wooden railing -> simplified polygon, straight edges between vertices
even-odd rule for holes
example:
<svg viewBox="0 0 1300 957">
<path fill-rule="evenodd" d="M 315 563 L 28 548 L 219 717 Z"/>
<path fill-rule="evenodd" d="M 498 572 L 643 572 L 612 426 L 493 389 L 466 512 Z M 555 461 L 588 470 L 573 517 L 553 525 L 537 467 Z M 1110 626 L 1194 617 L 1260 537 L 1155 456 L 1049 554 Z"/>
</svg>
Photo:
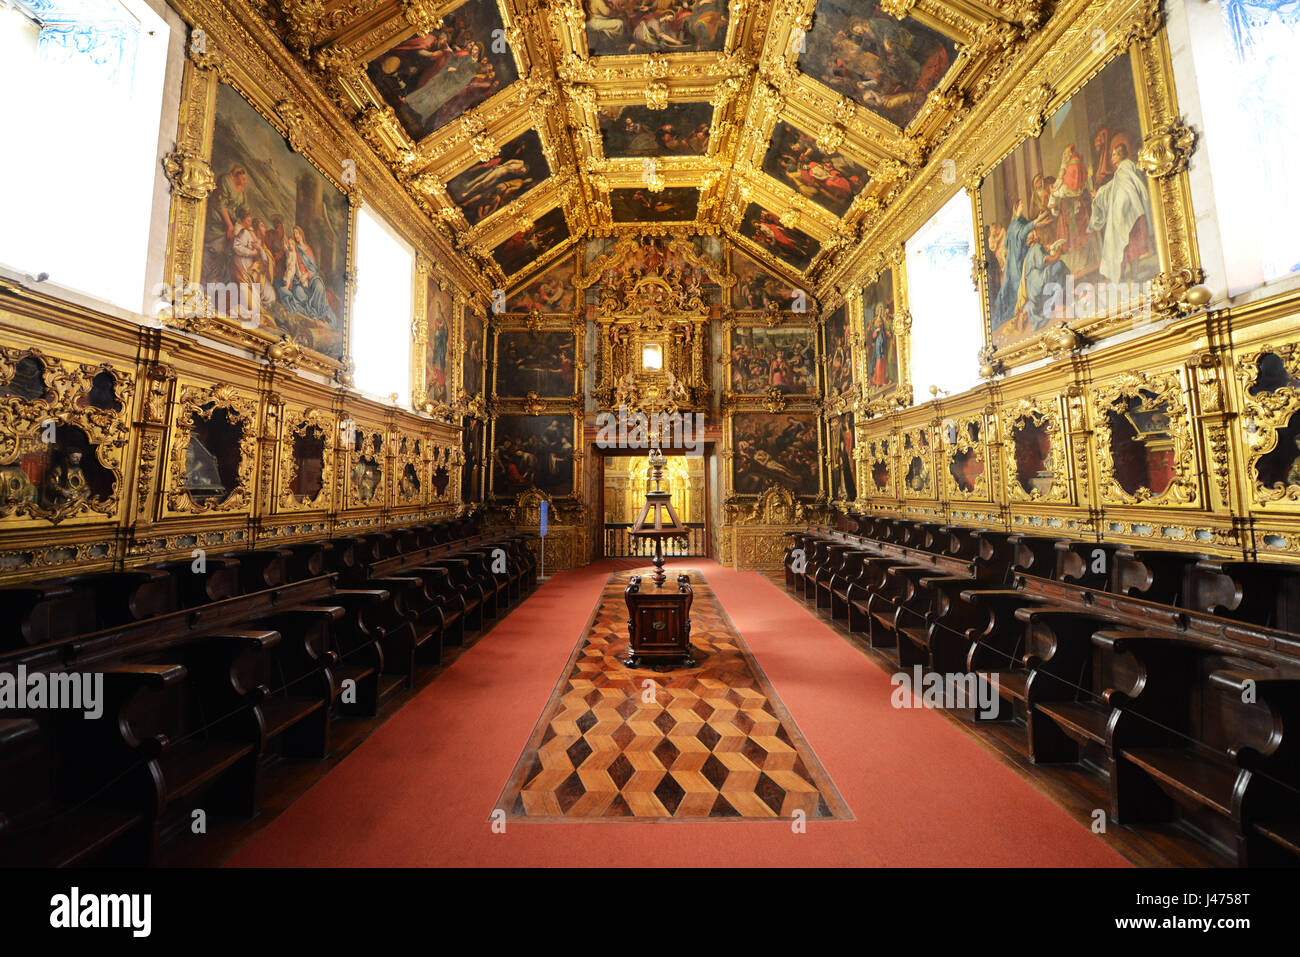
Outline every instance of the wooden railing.
<svg viewBox="0 0 1300 957">
<path fill-rule="evenodd" d="M 654 541 L 629 534 L 631 523 L 609 523 L 604 526 L 604 557 L 651 557 L 655 554 Z M 706 528 L 703 523 L 686 523 L 687 534 L 681 539 L 664 539 L 662 552 L 665 557 L 707 557 L 708 551 Z"/>
</svg>

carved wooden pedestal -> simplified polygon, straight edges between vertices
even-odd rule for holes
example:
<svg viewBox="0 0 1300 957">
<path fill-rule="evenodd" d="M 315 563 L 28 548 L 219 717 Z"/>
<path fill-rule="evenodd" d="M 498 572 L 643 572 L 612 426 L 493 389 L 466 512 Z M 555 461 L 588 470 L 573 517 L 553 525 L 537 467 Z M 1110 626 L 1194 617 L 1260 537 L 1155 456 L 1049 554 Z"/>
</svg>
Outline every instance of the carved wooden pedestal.
<svg viewBox="0 0 1300 957">
<path fill-rule="evenodd" d="M 688 575 L 678 575 L 676 591 L 660 586 L 641 591 L 641 576 L 633 576 L 625 590 L 625 599 L 629 614 L 628 624 L 631 639 L 628 654 L 622 661 L 628 668 L 665 663 L 693 667 L 696 663 L 691 650 L 689 612 L 694 597 Z"/>
</svg>

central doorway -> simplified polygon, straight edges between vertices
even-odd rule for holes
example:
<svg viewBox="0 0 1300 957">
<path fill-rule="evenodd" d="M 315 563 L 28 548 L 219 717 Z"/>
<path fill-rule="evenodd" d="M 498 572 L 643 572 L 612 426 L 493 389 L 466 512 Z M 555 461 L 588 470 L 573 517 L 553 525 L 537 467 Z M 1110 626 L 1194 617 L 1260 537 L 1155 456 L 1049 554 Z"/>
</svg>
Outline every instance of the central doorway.
<svg viewBox="0 0 1300 957">
<path fill-rule="evenodd" d="M 603 557 L 651 557 L 654 552 L 653 543 L 627 534 L 645 501 L 646 493 L 653 488 L 648 455 L 642 454 L 608 454 L 603 457 L 603 482 L 601 502 L 603 513 Z M 663 548 L 665 557 L 707 557 L 709 553 L 709 481 L 705 455 L 665 454 L 666 462 L 660 487 L 670 492 L 670 501 L 679 518 L 689 531 L 687 541 L 664 541 Z"/>
</svg>

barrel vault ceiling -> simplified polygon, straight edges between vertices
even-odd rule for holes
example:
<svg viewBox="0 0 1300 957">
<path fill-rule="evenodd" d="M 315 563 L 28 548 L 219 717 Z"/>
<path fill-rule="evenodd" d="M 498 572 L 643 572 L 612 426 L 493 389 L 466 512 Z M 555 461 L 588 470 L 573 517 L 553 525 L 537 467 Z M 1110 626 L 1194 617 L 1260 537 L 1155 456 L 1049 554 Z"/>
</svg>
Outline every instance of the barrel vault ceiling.
<svg viewBox="0 0 1300 957">
<path fill-rule="evenodd" d="M 261 14 L 310 70 L 452 246 L 476 262 L 491 285 L 512 286 L 589 236 L 668 233 L 725 235 L 775 271 L 814 289 L 864 238 L 900 190 L 1050 13 L 1045 0 L 550 0 L 546 5 L 515 0 L 267 0 Z M 539 258 L 507 255 L 529 241 L 547 252 Z M 525 258 L 531 263 L 513 275 L 508 268 Z"/>
</svg>

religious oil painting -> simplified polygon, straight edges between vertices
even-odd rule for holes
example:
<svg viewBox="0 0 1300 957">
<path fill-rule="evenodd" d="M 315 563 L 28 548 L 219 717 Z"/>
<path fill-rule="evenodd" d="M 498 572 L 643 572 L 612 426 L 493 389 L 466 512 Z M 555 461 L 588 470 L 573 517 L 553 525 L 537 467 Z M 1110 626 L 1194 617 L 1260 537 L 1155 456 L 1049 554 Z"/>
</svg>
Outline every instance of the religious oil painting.
<svg viewBox="0 0 1300 957">
<path fill-rule="evenodd" d="M 894 279 L 892 269 L 887 269 L 864 289 L 862 302 L 865 333 L 865 392 L 868 398 L 889 394 L 899 385 L 899 356 L 894 297 Z"/>
<path fill-rule="evenodd" d="M 733 307 L 738 310 L 762 311 L 773 307 L 796 312 L 812 312 L 812 303 L 806 292 L 783 280 L 739 251 L 733 250 L 731 266 L 737 281 L 733 293 Z"/>
<path fill-rule="evenodd" d="M 807 395 L 816 393 L 816 358 L 812 330 L 808 328 L 768 328 L 764 326 L 735 328 L 731 334 L 730 366 L 731 392 L 744 395 L 763 395 L 774 389 L 786 394 Z"/>
<path fill-rule="evenodd" d="M 1041 135 L 1024 142 L 985 177 L 980 193 L 987 308 L 993 346 L 1002 348 L 1034 337 L 1061 321 L 1124 315 L 1137 308 L 1159 268 L 1150 184 L 1136 163 L 1143 141 L 1131 62 L 1127 54 L 1116 59 L 1047 119 Z"/>
<path fill-rule="evenodd" d="M 1168 403 L 1145 391 L 1127 398 L 1122 409 L 1111 409 L 1106 412 L 1111 432 L 1111 451 L 1116 482 L 1130 495 L 1138 495 L 1144 490 L 1155 496 L 1163 494 L 1177 476 L 1171 418 Z"/>
<path fill-rule="evenodd" d="M 852 388 L 853 380 L 852 351 L 848 330 L 848 320 L 845 306 L 841 305 L 827 318 L 824 329 L 828 395 L 839 395 Z"/>
<path fill-rule="evenodd" d="M 613 219 L 617 222 L 632 222 L 636 221 L 665 222 L 695 220 L 700 194 L 697 187 L 669 187 L 654 193 L 647 187 L 613 189 L 610 194 Z"/>
<path fill-rule="evenodd" d="M 429 279 L 427 299 L 427 340 L 425 350 L 425 399 L 436 404 L 447 404 L 451 401 L 450 388 L 449 342 L 453 311 L 453 300 L 450 294 L 440 289 L 435 280 Z"/>
<path fill-rule="evenodd" d="M 485 319 L 467 310 L 464 313 L 464 352 L 462 358 L 462 388 L 470 398 L 483 394 L 484 386 L 485 358 Z"/>
<path fill-rule="evenodd" d="M 733 482 L 734 491 L 738 494 L 759 494 L 772 485 L 781 485 L 798 495 L 813 496 L 819 492 L 818 425 L 816 416 L 813 412 L 785 413 L 745 412 L 734 414 L 732 422 L 732 434 L 735 448 Z"/>
<path fill-rule="evenodd" d="M 493 250 L 493 257 L 507 275 L 512 275 L 522 270 L 567 240 L 571 236 L 562 208 L 556 207 L 540 217 L 529 229 L 516 233 Z"/>
<path fill-rule="evenodd" d="M 484 457 L 484 436 L 485 424 L 483 420 L 465 415 L 462 420 L 462 448 L 464 452 L 464 461 L 462 465 L 462 502 L 476 502 L 481 498 Z"/>
<path fill-rule="evenodd" d="M 642 104 L 602 108 L 599 114 L 605 157 L 654 157 L 680 155 L 703 156 L 707 151 L 713 112 L 713 106 L 706 102 L 671 102 L 664 110 L 651 110 Z"/>
<path fill-rule="evenodd" d="M 921 109 L 929 93 L 937 87 L 956 58 L 955 42 L 909 16 L 900 20 L 881 9 L 881 3 L 858 0 L 819 0 L 814 11 L 812 26 L 798 60 L 798 70 L 900 127 L 905 127 Z"/>
<path fill-rule="evenodd" d="M 726 38 L 729 13 L 728 0 L 585 0 L 587 41 L 589 53 L 596 56 L 703 51 L 721 51 Z"/>
<path fill-rule="evenodd" d="M 847 412 L 829 417 L 827 424 L 828 448 L 828 468 L 830 493 L 832 498 L 853 501 L 857 496 L 855 449 L 856 436 L 853 412 Z"/>
<path fill-rule="evenodd" d="M 531 392 L 544 397 L 563 397 L 573 395 L 575 390 L 575 336 L 571 331 L 535 332 L 524 330 L 502 331 L 497 338 L 496 393 L 499 398 L 524 398 Z"/>
<path fill-rule="evenodd" d="M 496 0 L 470 0 L 441 17 L 441 25 L 428 33 L 414 33 L 368 63 L 366 73 L 413 141 L 417 142 L 491 97 L 519 77 L 509 45 L 500 42 L 504 28 Z"/>
<path fill-rule="evenodd" d="M 218 85 L 211 165 L 216 185 L 207 198 L 202 257 L 201 278 L 215 312 L 276 335 L 287 334 L 299 344 L 336 360 L 344 356 L 345 272 L 347 259 L 349 211 L 347 197 L 302 156 L 292 151 L 283 138 L 232 86 Z"/>
<path fill-rule="evenodd" d="M 574 259 L 569 257 L 546 270 L 543 274 L 516 291 L 508 300 L 508 310 L 512 312 L 530 312 L 535 311 L 545 314 L 563 314 L 573 311 L 577 296 L 573 281 Z"/>
<path fill-rule="evenodd" d="M 497 417 L 494 426 L 494 449 L 492 465 L 493 496 L 513 498 L 523 491 L 534 488 L 554 496 L 572 495 L 574 486 L 574 418 L 569 415 L 528 415 L 508 414 Z"/>
<path fill-rule="evenodd" d="M 504 145 L 497 156 L 475 164 L 453 178 L 446 185 L 452 199 L 461 209 L 471 226 L 527 193 L 550 175 L 549 169 L 538 133 L 530 129 Z"/>
<path fill-rule="evenodd" d="M 836 215 L 842 217 L 869 179 L 868 171 L 860 164 L 839 153 L 825 153 L 818 147 L 814 138 L 782 120 L 778 122 L 773 132 L 771 142 L 762 162 L 764 172 Z"/>
<path fill-rule="evenodd" d="M 805 271 L 820 248 L 818 241 L 797 228 L 783 225 L 776 213 L 763 209 L 754 203 L 750 203 L 739 226 L 739 233 L 801 272 Z"/>
</svg>

